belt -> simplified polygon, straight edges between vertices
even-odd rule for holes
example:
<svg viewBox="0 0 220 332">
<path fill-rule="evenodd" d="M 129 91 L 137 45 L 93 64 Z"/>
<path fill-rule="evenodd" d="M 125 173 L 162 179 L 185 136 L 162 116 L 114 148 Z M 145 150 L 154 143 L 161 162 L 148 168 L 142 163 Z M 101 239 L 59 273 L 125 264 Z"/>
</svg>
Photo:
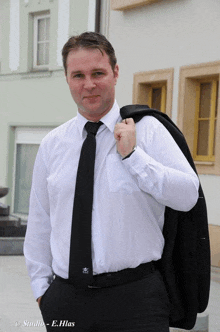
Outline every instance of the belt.
<svg viewBox="0 0 220 332">
<path fill-rule="evenodd" d="M 152 273 L 157 270 L 158 266 L 158 262 L 152 262 L 154 261 L 142 264 L 135 268 L 129 268 L 116 272 L 112 272 L 94 275 L 93 280 L 91 284 L 86 287 L 90 288 L 102 288 L 116 286 L 143 279 L 148 275 Z M 61 276 L 56 275 L 56 279 L 57 279 L 63 282 L 69 283 L 74 285 L 74 282 L 71 281 L 71 279 L 66 279 L 59 277 Z"/>
</svg>

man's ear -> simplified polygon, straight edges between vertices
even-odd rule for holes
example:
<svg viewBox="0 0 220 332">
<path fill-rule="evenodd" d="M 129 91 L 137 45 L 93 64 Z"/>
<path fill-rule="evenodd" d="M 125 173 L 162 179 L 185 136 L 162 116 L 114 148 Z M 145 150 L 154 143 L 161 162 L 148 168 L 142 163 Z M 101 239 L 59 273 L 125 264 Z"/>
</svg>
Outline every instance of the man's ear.
<svg viewBox="0 0 220 332">
<path fill-rule="evenodd" d="M 119 76 L 119 68 L 118 64 L 116 64 L 114 70 L 114 76 L 116 80 L 115 81 L 115 85 L 117 82 L 117 80 Z"/>
</svg>

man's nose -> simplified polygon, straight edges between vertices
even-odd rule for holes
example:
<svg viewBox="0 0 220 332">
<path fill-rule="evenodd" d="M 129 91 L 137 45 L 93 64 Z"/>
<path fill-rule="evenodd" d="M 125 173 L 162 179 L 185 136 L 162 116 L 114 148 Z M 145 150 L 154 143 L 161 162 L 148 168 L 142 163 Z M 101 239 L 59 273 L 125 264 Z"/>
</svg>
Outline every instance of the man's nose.
<svg viewBox="0 0 220 332">
<path fill-rule="evenodd" d="M 85 89 L 89 89 L 90 90 L 95 88 L 96 86 L 95 82 L 94 81 L 91 77 L 87 77 L 84 82 L 84 87 Z"/>
</svg>

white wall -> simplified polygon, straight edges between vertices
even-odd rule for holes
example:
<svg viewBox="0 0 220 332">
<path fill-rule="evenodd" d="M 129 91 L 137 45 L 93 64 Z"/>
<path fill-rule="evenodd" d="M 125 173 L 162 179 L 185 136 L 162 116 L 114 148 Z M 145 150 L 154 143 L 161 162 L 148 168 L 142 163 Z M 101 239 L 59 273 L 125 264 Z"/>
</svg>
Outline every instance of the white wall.
<svg viewBox="0 0 220 332">
<path fill-rule="evenodd" d="M 13 153 L 11 143 L 11 126 L 19 127 L 20 126 L 39 126 L 43 127 L 52 126 L 56 126 L 61 124 L 75 116 L 77 111 L 77 107 L 73 101 L 63 73 L 59 72 L 50 77 L 31 79 L 21 79 L 13 77 L 12 81 L 9 76 L 7 80 L 0 80 L 0 136 L 1 140 L 0 149 L 0 186 L 10 185 L 9 180 L 13 172 L 13 164 L 10 160 L 10 154 Z M 8 200 L 10 195 L 6 197 Z"/>
<path fill-rule="evenodd" d="M 220 56 L 220 21 L 219 17 L 220 9 L 220 2 L 215 0 L 166 0 L 124 12 L 115 11 L 111 11 L 110 22 L 109 38 L 116 50 L 120 71 L 121 78 L 118 83 L 117 89 L 118 95 L 118 99 L 121 104 L 131 103 L 132 99 L 132 85 L 133 73 L 137 72 L 174 67 L 175 69 L 175 76 L 173 114 L 176 118 L 177 106 L 178 72 L 180 66 L 185 65 L 219 60 Z"/>
<path fill-rule="evenodd" d="M 142 71 L 149 71 L 159 69 L 174 68 L 173 104 L 172 113 L 172 118 L 176 123 L 178 108 L 178 100 L 179 68 L 184 65 L 190 65 L 207 62 L 215 61 L 220 59 L 220 2 L 215 0 L 165 0 L 146 6 L 140 7 L 127 11 L 111 11 L 109 23 L 109 38 L 115 49 L 120 69 L 120 76 L 117 86 L 117 100 L 121 106 L 132 103 L 132 94 L 133 74 Z M 200 176 L 207 201 L 209 217 L 209 222 L 212 224 L 220 225 L 220 206 L 219 202 L 220 194 L 220 177 L 214 176 Z"/>
<path fill-rule="evenodd" d="M 80 33 L 87 29 L 89 16 L 88 13 L 89 4 L 94 3 L 95 0 L 86 0 L 82 2 L 81 0 L 62 0 L 56 1 L 46 0 L 42 1 L 14 0 L 0 0 L 0 31 L 3 35 L 0 39 L 0 62 L 2 57 L 2 66 L 0 74 L 0 186 L 10 186 L 12 192 L 12 184 L 11 179 L 14 161 L 13 156 L 14 148 L 13 141 L 14 139 L 11 126 L 38 126 L 45 127 L 58 125 L 70 119 L 76 115 L 77 107 L 73 101 L 61 67 L 62 63 L 60 53 L 61 48 L 66 41 L 69 35 Z M 50 64 L 47 72 L 31 72 L 32 64 L 33 23 L 31 17 L 31 13 L 44 12 L 50 10 L 51 21 L 50 28 L 51 35 L 50 60 Z M 19 35 L 19 52 L 13 52 L 14 31 L 20 26 Z M 19 11 L 14 9 L 17 3 L 19 6 Z M 10 204 L 9 194 L 7 196 L 8 204 Z M 15 22 L 13 17 L 20 18 Z M 15 63 L 11 60 L 16 60 Z"/>
</svg>

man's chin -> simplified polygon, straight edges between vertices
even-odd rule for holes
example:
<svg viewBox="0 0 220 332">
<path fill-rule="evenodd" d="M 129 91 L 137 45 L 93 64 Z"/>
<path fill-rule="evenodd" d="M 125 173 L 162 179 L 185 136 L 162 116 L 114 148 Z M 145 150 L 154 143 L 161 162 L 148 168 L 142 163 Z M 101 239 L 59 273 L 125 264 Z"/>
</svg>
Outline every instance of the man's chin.
<svg viewBox="0 0 220 332">
<path fill-rule="evenodd" d="M 102 109 L 104 108 L 99 106 L 101 105 L 94 106 L 92 107 L 81 109 L 79 107 L 79 113 L 87 119 L 93 121 L 97 121 L 106 114 L 107 114 L 109 110 Z"/>
</svg>

